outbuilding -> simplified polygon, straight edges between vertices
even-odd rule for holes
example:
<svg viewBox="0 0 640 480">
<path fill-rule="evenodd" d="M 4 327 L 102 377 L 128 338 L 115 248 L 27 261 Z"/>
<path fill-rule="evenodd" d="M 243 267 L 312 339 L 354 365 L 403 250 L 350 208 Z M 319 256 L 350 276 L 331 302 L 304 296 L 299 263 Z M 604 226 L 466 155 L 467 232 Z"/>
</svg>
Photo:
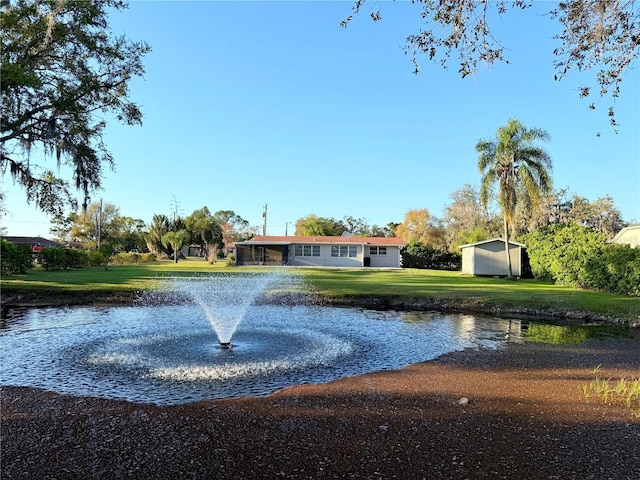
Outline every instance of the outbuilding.
<svg viewBox="0 0 640 480">
<path fill-rule="evenodd" d="M 476 276 L 508 276 L 508 266 L 505 251 L 505 243 L 504 239 L 498 238 L 461 245 L 462 261 L 462 273 L 470 274 Z M 528 272 L 530 271 L 528 258 L 525 245 L 517 242 L 509 241 L 509 251 L 512 267 L 512 272 L 513 276 L 520 277 L 528 276 Z"/>
</svg>

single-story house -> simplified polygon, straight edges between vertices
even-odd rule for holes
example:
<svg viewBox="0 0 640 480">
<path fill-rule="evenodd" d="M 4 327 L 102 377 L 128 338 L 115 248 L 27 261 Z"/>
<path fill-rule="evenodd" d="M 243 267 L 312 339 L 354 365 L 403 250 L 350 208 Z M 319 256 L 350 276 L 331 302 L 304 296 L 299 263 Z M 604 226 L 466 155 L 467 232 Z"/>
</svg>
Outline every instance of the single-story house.
<svg viewBox="0 0 640 480">
<path fill-rule="evenodd" d="M 628 245 L 632 248 L 640 248 L 640 224 L 636 225 L 630 226 L 624 228 L 614 236 L 611 242 L 620 244 L 624 245 Z"/>
<path fill-rule="evenodd" d="M 64 246 L 59 243 L 40 237 L 16 236 L 2 236 L 3 239 L 15 244 L 26 244 L 30 245 L 33 252 L 40 252 L 43 248 L 54 247 L 60 247 Z"/>
<path fill-rule="evenodd" d="M 236 243 L 236 265 L 279 265 L 302 266 L 357 267 L 384 267 L 401 268 L 401 263 L 400 249 L 405 245 L 401 238 L 375 237 L 337 236 L 256 236 L 249 240 Z"/>
<path fill-rule="evenodd" d="M 504 239 L 498 238 L 486 240 L 460 246 L 462 253 L 462 273 L 470 274 L 476 276 L 508 276 L 508 266 L 505 251 L 505 243 Z M 520 277 L 527 276 L 529 271 L 529 262 L 525 245 L 517 242 L 509 241 L 509 251 L 512 267 L 512 272 L 513 276 Z"/>
</svg>

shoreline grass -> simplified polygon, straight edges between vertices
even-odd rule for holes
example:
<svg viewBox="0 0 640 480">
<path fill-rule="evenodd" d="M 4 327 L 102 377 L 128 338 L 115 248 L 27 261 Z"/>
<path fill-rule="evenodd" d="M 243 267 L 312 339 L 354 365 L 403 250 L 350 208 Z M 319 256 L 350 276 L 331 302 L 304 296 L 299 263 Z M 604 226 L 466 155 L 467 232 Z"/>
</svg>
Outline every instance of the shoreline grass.
<svg viewBox="0 0 640 480">
<path fill-rule="evenodd" d="M 602 317 L 621 320 L 634 326 L 640 325 L 640 299 L 607 293 L 574 289 L 533 280 L 512 280 L 488 277 L 473 277 L 456 272 L 412 269 L 355 269 L 290 267 L 287 271 L 303 277 L 320 297 L 330 303 L 356 304 L 386 307 L 421 305 L 444 309 L 462 309 L 470 311 L 512 312 L 581 318 Z M 99 267 L 67 271 L 47 271 L 37 267 L 25 274 L 4 276 L 0 281 L 3 306 L 20 304 L 55 305 L 67 303 L 72 295 L 79 303 L 87 303 L 111 296 L 131 296 L 144 291 L 157 289 L 162 277 L 214 273 L 249 273 L 269 271 L 282 267 L 229 267 L 222 261 L 212 265 L 201 259 L 188 259 L 175 263 L 167 261 L 130 265 L 114 265 L 105 270 Z"/>
<path fill-rule="evenodd" d="M 600 398 L 603 403 L 616 404 L 620 404 L 631 410 L 633 414 L 636 418 L 640 419 L 640 378 L 603 379 L 597 376 L 593 380 L 583 386 L 583 393 L 585 398 L 589 398 L 593 396 Z M 594 372 L 598 371 L 600 367 L 597 367 Z"/>
</svg>

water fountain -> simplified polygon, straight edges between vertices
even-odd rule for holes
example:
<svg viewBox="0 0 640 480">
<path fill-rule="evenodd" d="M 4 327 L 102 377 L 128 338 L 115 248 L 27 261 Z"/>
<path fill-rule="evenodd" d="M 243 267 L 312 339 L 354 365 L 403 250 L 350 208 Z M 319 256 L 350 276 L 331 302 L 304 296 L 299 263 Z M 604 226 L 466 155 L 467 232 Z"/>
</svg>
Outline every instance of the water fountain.
<svg viewBox="0 0 640 480">
<path fill-rule="evenodd" d="M 0 327 L 0 361 L 3 365 L 0 384 L 38 387 L 66 394 L 96 396 L 167 405 L 210 399 L 251 395 L 262 396 L 291 385 L 326 382 L 341 377 L 381 370 L 401 368 L 411 363 L 427 360 L 448 352 L 476 346 L 494 347 L 509 336 L 516 340 L 519 322 L 461 314 L 447 315 L 431 312 L 402 312 L 330 307 L 313 304 L 288 302 L 281 304 L 264 300 L 276 291 L 305 290 L 296 284 L 297 276 L 286 273 L 263 275 L 216 275 L 169 280 L 161 300 L 157 294 L 141 305 L 105 308 L 89 307 L 30 309 L 5 312 Z M 388 338 L 393 338 L 394 349 L 388 348 Z"/>
<path fill-rule="evenodd" d="M 229 350 L 233 346 L 231 342 L 232 337 L 250 305 L 274 284 L 278 284 L 288 277 L 278 270 L 267 274 L 246 274 L 188 277 L 175 278 L 169 281 L 169 291 L 182 296 L 192 303 L 199 306 L 217 335 L 220 348 Z"/>
</svg>

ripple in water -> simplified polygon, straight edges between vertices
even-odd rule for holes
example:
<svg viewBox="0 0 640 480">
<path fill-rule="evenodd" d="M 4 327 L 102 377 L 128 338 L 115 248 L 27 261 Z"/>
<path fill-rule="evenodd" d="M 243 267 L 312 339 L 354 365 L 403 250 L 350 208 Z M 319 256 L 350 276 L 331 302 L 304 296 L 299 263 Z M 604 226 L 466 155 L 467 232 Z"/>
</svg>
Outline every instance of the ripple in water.
<svg viewBox="0 0 640 480">
<path fill-rule="evenodd" d="M 476 346 L 495 347 L 519 329 L 519 322 L 466 315 L 451 315 L 417 312 L 382 312 L 358 309 L 309 306 L 249 306 L 233 337 L 234 349 L 220 349 L 216 335 L 197 306 L 36 309 L 14 313 L 0 332 L 0 349 L 3 367 L 0 382 L 4 385 L 40 387 L 65 394 L 97 396 L 164 405 L 180 404 L 199 400 L 253 395 L 262 397 L 287 386 L 308 383 L 322 383 L 341 377 L 381 370 L 400 368 L 412 363 L 429 360 L 448 352 Z"/>
</svg>

